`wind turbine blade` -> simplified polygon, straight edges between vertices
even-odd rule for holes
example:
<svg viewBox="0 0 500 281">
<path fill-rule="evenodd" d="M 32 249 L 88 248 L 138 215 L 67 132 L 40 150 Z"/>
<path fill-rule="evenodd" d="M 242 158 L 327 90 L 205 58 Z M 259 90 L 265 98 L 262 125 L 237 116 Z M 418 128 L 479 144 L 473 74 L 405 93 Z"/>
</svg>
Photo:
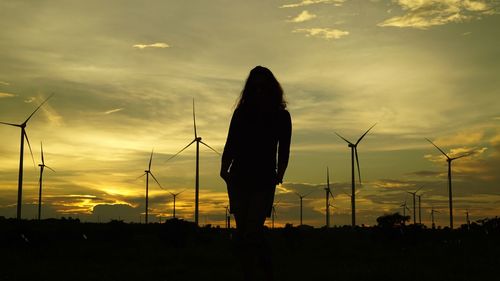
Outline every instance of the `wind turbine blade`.
<svg viewBox="0 0 500 281">
<path fill-rule="evenodd" d="M 334 198 L 334 196 L 332 192 L 330 191 L 332 190 L 327 191 L 329 192 L 329 194 L 332 198 L 333 200 Z"/>
<path fill-rule="evenodd" d="M 163 189 L 164 189 L 156 178 L 151 171 L 149 172 L 152 177 L 162 190 Z"/>
<path fill-rule="evenodd" d="M 473 154 L 475 152 L 470 152 L 466 153 L 462 155 L 457 157 L 451 158 L 451 160 L 453 160 L 469 156 Z"/>
<path fill-rule="evenodd" d="M 192 141 L 178 152 L 166 160 L 166 162 L 167 162 L 178 155 L 186 149 L 196 141 L 196 139 L 195 139 Z"/>
<path fill-rule="evenodd" d="M 19 125 L 17 124 L 2 122 L 0 122 L 0 124 L 3 124 L 13 126 L 19 127 Z"/>
<path fill-rule="evenodd" d="M 145 175 L 147 173 L 143 173 L 143 174 L 135 179 L 136 180 L 137 180 Z"/>
<path fill-rule="evenodd" d="M 416 194 L 417 192 L 423 188 L 423 186 L 421 186 L 421 187 L 417 189 L 414 193 Z"/>
<path fill-rule="evenodd" d="M 148 168 L 148 170 L 151 170 L 152 159 L 153 155 L 153 149 L 150 156 L 150 158 Z"/>
<path fill-rule="evenodd" d="M 365 136 L 377 123 L 376 123 L 370 127 L 358 140 L 355 145 L 357 145 Z"/>
<path fill-rule="evenodd" d="M 307 197 L 309 195 L 315 191 L 316 190 L 313 190 L 309 192 L 303 196 L 303 198 Z"/>
<path fill-rule="evenodd" d="M 44 167 L 50 169 L 51 171 L 56 172 L 55 170 L 48 166 L 44 165 Z"/>
<path fill-rule="evenodd" d="M 354 147 L 355 153 L 356 161 L 358 172 L 359 183 L 361 184 L 360 168 L 358 155 L 357 148 L 358 147 Z"/>
<path fill-rule="evenodd" d="M 450 157 L 442 150 L 435 144 L 430 140 L 427 138 L 425 138 L 425 139 L 438 149 L 447 159 L 450 159 Z"/>
<path fill-rule="evenodd" d="M 219 155 L 221 154 L 216 150 L 208 145 L 202 141 L 199 142 L 201 143 L 212 150 L 213 151 Z"/>
<path fill-rule="evenodd" d="M 33 153 L 31 147 L 28 137 L 25 131 L 24 132 L 24 136 L 26 139 L 30 152 L 34 166 L 36 167 L 36 165 L 34 159 Z"/>
<path fill-rule="evenodd" d="M 355 145 L 353 144 L 349 141 L 343 137 L 339 134 L 335 132 L 334 132 L 336 135 L 348 143 L 352 145 Z"/>
<path fill-rule="evenodd" d="M 195 102 L 193 97 L 193 118 L 194 130 L 195 138 L 197 138 L 197 130 L 196 125 L 195 110 Z"/>
<path fill-rule="evenodd" d="M 24 122 L 24 124 L 28 122 L 33 115 L 38 111 L 40 107 L 50 99 L 54 94 L 52 94 L 39 105 Z"/>
<path fill-rule="evenodd" d="M 41 155 L 42 165 L 44 165 L 44 161 L 43 146 L 41 141 Z"/>
</svg>

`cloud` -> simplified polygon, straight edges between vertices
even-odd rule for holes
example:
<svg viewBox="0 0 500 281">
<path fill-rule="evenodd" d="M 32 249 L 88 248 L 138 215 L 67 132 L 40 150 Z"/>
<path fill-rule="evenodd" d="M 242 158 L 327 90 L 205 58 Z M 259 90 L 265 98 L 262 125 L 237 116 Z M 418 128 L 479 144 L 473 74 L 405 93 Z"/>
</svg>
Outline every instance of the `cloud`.
<svg viewBox="0 0 500 281">
<path fill-rule="evenodd" d="M 23 101 L 26 103 L 31 103 L 36 100 L 36 97 L 30 97 L 26 99 Z"/>
<path fill-rule="evenodd" d="M 4 81 L 0 81 L 0 85 L 2 85 L 9 86 L 11 84 L 9 83 Z"/>
<path fill-rule="evenodd" d="M 123 110 L 125 108 L 115 108 L 117 109 L 112 109 L 104 112 L 104 114 L 108 115 L 109 114 L 115 113 Z"/>
<path fill-rule="evenodd" d="M 298 29 L 293 30 L 294 33 L 306 33 L 307 38 L 308 37 L 317 37 L 322 38 L 327 40 L 334 39 L 339 39 L 349 34 L 349 32 L 336 29 L 324 28 L 300 28 Z"/>
<path fill-rule="evenodd" d="M 382 179 L 375 181 L 373 184 L 374 187 L 383 188 L 400 188 L 413 187 L 414 185 L 414 183 L 402 180 L 390 179 Z"/>
<path fill-rule="evenodd" d="M 482 15 L 489 15 L 494 13 L 494 5 L 489 1 L 451 0 L 447 1 L 437 0 L 394 0 L 405 13 L 404 15 L 392 17 L 378 24 L 378 26 L 385 27 L 390 26 L 404 28 L 409 28 L 426 29 L 433 26 L 437 26 L 452 23 L 458 23 L 475 19 L 480 19 Z"/>
<path fill-rule="evenodd" d="M 133 48 L 143 49 L 148 48 L 168 48 L 171 46 L 166 43 L 160 42 L 156 43 L 150 44 L 137 44 L 133 45 Z"/>
<path fill-rule="evenodd" d="M 344 1 L 345 3 L 345 0 L 301 0 L 303 1 L 297 3 L 287 4 L 280 6 L 280 8 L 293 8 L 307 6 L 315 4 L 333 4 L 336 6 L 341 6 Z"/>
<path fill-rule="evenodd" d="M 407 174 L 410 175 L 414 175 L 422 177 L 435 177 L 442 174 L 442 172 L 435 171 L 423 170 L 421 170 L 419 171 L 412 172 Z"/>
<path fill-rule="evenodd" d="M 288 21 L 291 22 L 297 23 L 304 22 L 315 18 L 318 17 L 314 14 L 309 13 L 307 10 L 303 10 L 299 15 Z"/>
<path fill-rule="evenodd" d="M 4 98 L 13 97 L 16 95 L 9 93 L 0 92 L 0 98 Z"/>
</svg>

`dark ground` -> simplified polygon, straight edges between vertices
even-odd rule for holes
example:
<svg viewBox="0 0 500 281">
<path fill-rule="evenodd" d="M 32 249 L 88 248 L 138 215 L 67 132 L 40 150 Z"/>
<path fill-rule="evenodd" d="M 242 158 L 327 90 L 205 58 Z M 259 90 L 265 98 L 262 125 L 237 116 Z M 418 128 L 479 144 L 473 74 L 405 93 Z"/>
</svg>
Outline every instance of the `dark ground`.
<svg viewBox="0 0 500 281">
<path fill-rule="evenodd" d="M 83 223 L 73 220 L 22 221 L 5 220 L 0 220 L 0 281 L 21 280 L 40 280 L 45 281 L 68 280 L 137 280 L 146 281 L 169 280 L 241 280 L 238 264 L 232 253 L 232 246 L 229 231 L 217 228 L 197 228 L 185 221 L 170 221 L 166 224 L 128 224 L 117 222 L 103 224 Z M 478 227 L 470 230 L 433 230 L 408 227 L 403 229 L 353 228 L 346 227 L 329 229 L 283 228 L 268 231 L 269 240 L 272 245 L 276 276 L 276 280 L 357 280 L 420 280 L 424 281 L 437 280 L 498 280 L 500 265 L 500 233 L 497 228 Z"/>
</svg>

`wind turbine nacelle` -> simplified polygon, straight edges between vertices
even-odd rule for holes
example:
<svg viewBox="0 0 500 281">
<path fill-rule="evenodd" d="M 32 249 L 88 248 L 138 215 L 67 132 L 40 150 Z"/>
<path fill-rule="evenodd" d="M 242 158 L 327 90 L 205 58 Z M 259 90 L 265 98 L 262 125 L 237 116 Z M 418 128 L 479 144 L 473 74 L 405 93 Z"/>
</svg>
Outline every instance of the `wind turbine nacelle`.
<svg viewBox="0 0 500 281">
<path fill-rule="evenodd" d="M 200 137 L 195 138 L 196 141 L 201 141 L 203 139 Z"/>
</svg>

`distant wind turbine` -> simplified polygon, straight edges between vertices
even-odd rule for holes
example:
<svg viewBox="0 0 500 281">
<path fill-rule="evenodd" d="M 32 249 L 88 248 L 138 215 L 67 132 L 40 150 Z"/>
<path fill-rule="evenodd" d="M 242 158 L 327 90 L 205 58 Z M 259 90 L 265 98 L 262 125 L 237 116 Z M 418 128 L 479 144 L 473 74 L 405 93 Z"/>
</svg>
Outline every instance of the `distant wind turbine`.
<svg viewBox="0 0 500 281">
<path fill-rule="evenodd" d="M 44 159 L 43 146 L 41 142 L 41 159 L 42 163 L 38 165 L 40 168 L 39 187 L 39 191 L 38 210 L 38 220 L 41 220 L 41 216 L 42 196 L 42 192 L 43 178 L 43 174 L 44 168 L 47 168 L 54 172 L 55 172 L 53 169 L 46 165 L 45 164 Z"/>
<path fill-rule="evenodd" d="M 466 209 L 466 220 L 467 228 L 469 231 L 470 227 L 470 222 L 469 215 L 469 211 L 470 210 Z"/>
<path fill-rule="evenodd" d="M 195 183 L 195 223 L 198 227 L 199 217 L 199 145 L 200 143 L 204 145 L 219 155 L 221 154 L 213 148 L 209 146 L 209 145 L 202 141 L 202 138 L 197 135 L 197 131 L 195 113 L 195 104 L 193 98 L 193 113 L 194 135 L 194 139 L 187 145 L 178 152 L 166 160 L 168 161 L 180 154 L 182 152 L 194 143 L 196 142 L 196 160 Z"/>
<path fill-rule="evenodd" d="M 448 183 L 449 203 L 449 221 L 450 229 L 453 229 L 453 212 L 452 191 L 452 184 L 451 171 L 451 167 L 452 161 L 461 158 L 471 155 L 474 152 L 468 152 L 459 156 L 455 157 L 450 157 L 440 148 L 430 140 L 428 138 L 424 138 L 438 149 L 446 158 L 446 160 L 448 164 Z"/>
<path fill-rule="evenodd" d="M 413 199 L 413 223 L 416 224 L 416 195 L 417 197 L 416 193 L 421 189 L 423 188 L 421 187 L 416 190 L 417 191 L 411 192 L 406 192 L 412 195 Z"/>
<path fill-rule="evenodd" d="M 376 124 L 376 123 L 370 127 L 357 141 L 355 144 L 354 144 L 343 137 L 339 134 L 335 132 L 335 134 L 348 143 L 348 147 L 351 148 L 351 168 L 352 172 L 351 174 L 352 184 L 351 197 L 352 217 L 352 227 L 356 226 L 356 222 L 355 201 L 355 177 L 354 160 L 356 160 L 357 167 L 359 180 L 359 181 L 361 185 L 360 168 L 357 147 L 360 142 L 364 137 Z"/>
<path fill-rule="evenodd" d="M 431 214 L 432 227 L 434 230 L 435 226 L 435 215 L 433 214 L 437 213 L 441 213 L 439 211 L 435 210 L 433 206 L 432 205 Z"/>
<path fill-rule="evenodd" d="M 405 200 L 403 204 L 400 205 L 400 207 L 403 207 L 403 217 L 406 217 L 406 210 L 410 211 L 410 210 L 407 206 L 407 201 Z"/>
<path fill-rule="evenodd" d="M 276 203 L 272 205 L 271 216 L 271 228 L 274 229 L 275 220 L 277 216 L 276 214 L 277 212 L 276 210 L 278 206 L 279 202 L 278 200 Z"/>
<path fill-rule="evenodd" d="M 159 187 L 163 189 L 163 188 L 159 182 L 153 174 L 151 170 L 152 159 L 153 155 L 153 150 L 152 150 L 149 161 L 148 169 L 143 172 L 145 173 L 138 178 L 140 178 L 146 175 L 146 186 L 145 211 L 145 224 L 148 224 L 148 202 L 149 184 L 149 176 L 151 176 L 155 182 L 159 185 Z"/>
<path fill-rule="evenodd" d="M 421 217 L 421 197 L 424 195 L 422 194 L 418 195 L 416 195 L 418 198 L 418 202 L 419 218 L 419 224 L 422 224 Z"/>
<path fill-rule="evenodd" d="M 231 218 L 229 206 L 225 206 L 225 213 L 226 229 L 230 230 L 229 229 L 231 228 Z"/>
<path fill-rule="evenodd" d="M 176 197 L 185 191 L 184 189 L 183 191 L 175 193 L 169 192 L 170 194 L 173 198 L 173 218 L 176 218 Z"/>
<path fill-rule="evenodd" d="M 309 195 L 313 192 L 314 192 L 314 190 L 304 195 L 300 194 L 301 193 L 295 192 L 295 193 L 300 199 L 300 225 L 303 225 L 303 199 Z"/>
<path fill-rule="evenodd" d="M 330 226 L 330 205 L 331 207 L 330 200 L 330 196 L 332 199 L 334 198 L 333 193 L 332 193 L 330 188 L 329 173 L 329 169 L 327 166 L 327 184 L 325 188 L 326 207 L 326 228 L 329 228 Z"/>
<path fill-rule="evenodd" d="M 34 158 L 26 131 L 26 127 L 28 122 L 32 117 L 39 109 L 42 105 L 46 103 L 53 95 L 51 95 L 41 103 L 28 117 L 23 123 L 19 124 L 8 123 L 4 122 L 0 122 L 2 124 L 21 128 L 21 133 L 20 156 L 19 169 L 18 184 L 18 188 L 17 211 L 17 219 L 19 220 L 21 219 L 22 203 L 22 198 L 23 176 L 23 166 L 24 144 L 24 139 L 26 139 L 32 158 L 34 165 Z"/>
</svg>

